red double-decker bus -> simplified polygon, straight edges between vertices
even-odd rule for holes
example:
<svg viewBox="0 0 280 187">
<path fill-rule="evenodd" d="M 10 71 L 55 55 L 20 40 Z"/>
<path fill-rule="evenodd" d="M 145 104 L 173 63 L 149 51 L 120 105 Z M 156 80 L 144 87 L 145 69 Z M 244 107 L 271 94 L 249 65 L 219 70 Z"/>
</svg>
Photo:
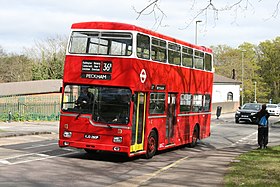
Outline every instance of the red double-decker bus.
<svg viewBox="0 0 280 187">
<path fill-rule="evenodd" d="M 63 148 L 67 146 L 84 149 L 87 153 L 92 153 L 98 150 L 125 153 L 129 156 L 142 154 L 149 158 L 153 157 L 157 151 L 185 144 L 194 147 L 199 139 L 210 137 L 211 101 L 213 80 L 212 61 L 212 49 L 195 45 L 142 28 L 133 25 L 113 22 L 87 22 L 73 24 L 67 50 L 65 61 L 63 83 L 63 99 L 60 119 L 59 146 Z"/>
</svg>

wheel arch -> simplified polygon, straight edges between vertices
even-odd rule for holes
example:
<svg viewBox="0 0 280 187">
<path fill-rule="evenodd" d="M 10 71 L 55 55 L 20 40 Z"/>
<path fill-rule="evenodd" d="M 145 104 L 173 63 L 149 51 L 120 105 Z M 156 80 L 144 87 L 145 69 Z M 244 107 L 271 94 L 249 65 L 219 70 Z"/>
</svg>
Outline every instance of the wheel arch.
<svg viewBox="0 0 280 187">
<path fill-rule="evenodd" d="M 154 131 L 155 131 L 157 138 L 157 143 L 156 141 L 157 145 L 157 149 L 158 149 L 159 143 L 159 133 L 157 128 L 156 127 L 152 127 L 154 128 L 150 129 L 147 135 L 147 139 L 148 138 L 151 132 Z"/>
<path fill-rule="evenodd" d="M 194 126 L 193 131 L 193 133 L 196 128 L 197 128 L 198 132 L 198 139 L 200 139 L 200 124 L 198 123 L 197 122 Z"/>
</svg>

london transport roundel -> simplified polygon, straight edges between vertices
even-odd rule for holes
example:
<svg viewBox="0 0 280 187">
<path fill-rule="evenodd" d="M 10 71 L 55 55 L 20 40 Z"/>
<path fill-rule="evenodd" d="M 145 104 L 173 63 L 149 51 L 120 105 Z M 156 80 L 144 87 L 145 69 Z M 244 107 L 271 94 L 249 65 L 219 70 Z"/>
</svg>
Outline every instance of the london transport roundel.
<svg viewBox="0 0 280 187">
<path fill-rule="evenodd" d="M 141 83 L 144 83 L 146 81 L 147 75 L 145 69 L 142 69 L 140 75 L 140 79 Z"/>
</svg>

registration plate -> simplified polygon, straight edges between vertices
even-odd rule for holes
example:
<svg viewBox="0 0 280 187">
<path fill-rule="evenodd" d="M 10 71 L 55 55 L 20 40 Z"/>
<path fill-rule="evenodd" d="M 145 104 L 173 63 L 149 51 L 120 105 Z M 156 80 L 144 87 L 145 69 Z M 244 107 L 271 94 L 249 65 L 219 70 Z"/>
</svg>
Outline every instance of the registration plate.
<svg viewBox="0 0 280 187">
<path fill-rule="evenodd" d="M 95 139 L 95 140 L 100 138 L 100 136 L 96 135 L 92 135 L 86 134 L 85 133 L 84 138 L 89 139 Z"/>
<path fill-rule="evenodd" d="M 243 117 L 248 117 L 250 116 L 244 115 L 240 116 Z"/>
</svg>

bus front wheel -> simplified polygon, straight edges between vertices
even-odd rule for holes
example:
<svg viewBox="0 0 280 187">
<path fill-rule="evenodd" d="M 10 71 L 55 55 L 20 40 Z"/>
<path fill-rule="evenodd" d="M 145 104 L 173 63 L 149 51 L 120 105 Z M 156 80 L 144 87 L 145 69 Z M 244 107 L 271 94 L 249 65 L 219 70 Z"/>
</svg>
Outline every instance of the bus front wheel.
<svg viewBox="0 0 280 187">
<path fill-rule="evenodd" d="M 152 130 L 149 135 L 147 143 L 147 149 L 145 157 L 148 159 L 152 158 L 155 154 L 157 150 L 157 142 L 158 140 L 156 132 L 153 130 Z"/>
</svg>

